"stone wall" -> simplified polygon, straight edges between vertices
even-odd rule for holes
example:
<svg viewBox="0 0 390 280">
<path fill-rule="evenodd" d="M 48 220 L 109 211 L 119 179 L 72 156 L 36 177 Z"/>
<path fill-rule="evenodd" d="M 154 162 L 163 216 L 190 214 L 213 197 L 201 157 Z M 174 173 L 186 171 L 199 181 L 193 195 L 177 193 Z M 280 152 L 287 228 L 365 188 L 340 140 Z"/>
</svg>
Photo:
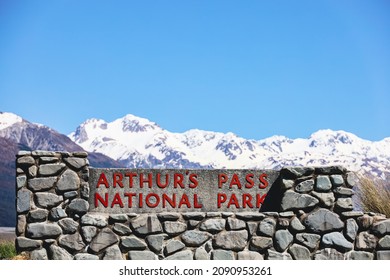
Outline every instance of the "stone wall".
<svg viewBox="0 0 390 280">
<path fill-rule="evenodd" d="M 310 168 L 285 168 L 280 171 L 278 179 L 269 192 L 261 212 L 167 212 L 148 214 L 106 214 L 89 212 L 89 167 L 86 153 L 70 153 L 35 151 L 33 152 L 20 152 L 17 156 L 16 200 L 17 212 L 16 245 L 17 251 L 29 254 L 31 259 L 128 259 L 132 260 L 159 259 L 223 260 L 274 259 L 390 259 L 390 220 L 379 214 L 354 211 L 352 198 L 356 181 L 355 175 L 340 167 Z M 276 212 L 263 212 L 271 209 Z"/>
</svg>

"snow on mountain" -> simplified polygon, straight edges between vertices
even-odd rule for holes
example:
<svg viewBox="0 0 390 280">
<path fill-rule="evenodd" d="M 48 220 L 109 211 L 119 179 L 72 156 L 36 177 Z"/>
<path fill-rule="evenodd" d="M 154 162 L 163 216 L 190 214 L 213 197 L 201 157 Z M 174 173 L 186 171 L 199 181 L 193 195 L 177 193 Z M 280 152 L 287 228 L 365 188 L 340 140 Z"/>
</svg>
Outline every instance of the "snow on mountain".
<svg viewBox="0 0 390 280">
<path fill-rule="evenodd" d="M 0 130 L 4 129 L 13 125 L 19 122 L 22 122 L 23 119 L 20 117 L 12 113 L 4 112 L 0 112 Z"/>
<path fill-rule="evenodd" d="M 194 129 L 181 133 L 172 133 L 145 119 L 131 115 L 127 115 L 112 122 L 107 122 L 103 120 L 91 119 L 83 123 L 69 137 L 87 151 L 102 153 L 130 167 L 210 168 L 267 168 L 276 169 L 285 166 L 307 165 L 311 166 L 342 165 L 353 171 L 368 172 L 377 176 L 383 177 L 390 173 L 390 138 L 375 142 L 364 140 L 353 134 L 343 131 L 321 130 L 314 133 L 307 139 L 292 139 L 282 136 L 275 136 L 260 140 L 248 140 L 231 133 L 221 133 Z"/>
</svg>

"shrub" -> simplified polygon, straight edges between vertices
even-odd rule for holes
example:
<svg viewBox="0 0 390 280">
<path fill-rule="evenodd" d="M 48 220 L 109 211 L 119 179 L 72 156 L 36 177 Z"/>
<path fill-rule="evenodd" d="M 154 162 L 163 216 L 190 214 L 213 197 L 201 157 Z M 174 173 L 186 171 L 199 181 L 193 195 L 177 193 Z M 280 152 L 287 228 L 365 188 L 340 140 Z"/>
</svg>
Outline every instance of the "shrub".
<svg viewBox="0 0 390 280">
<path fill-rule="evenodd" d="M 16 252 L 15 245 L 13 241 L 0 241 L 0 260 L 3 259 L 11 259 L 15 257 L 16 256 Z"/>
<path fill-rule="evenodd" d="M 363 211 L 367 212 L 371 212 L 380 213 L 386 215 L 386 217 L 390 217 L 390 190 L 385 186 L 384 181 L 376 181 L 367 177 L 359 177 L 360 184 L 358 193 Z"/>
</svg>

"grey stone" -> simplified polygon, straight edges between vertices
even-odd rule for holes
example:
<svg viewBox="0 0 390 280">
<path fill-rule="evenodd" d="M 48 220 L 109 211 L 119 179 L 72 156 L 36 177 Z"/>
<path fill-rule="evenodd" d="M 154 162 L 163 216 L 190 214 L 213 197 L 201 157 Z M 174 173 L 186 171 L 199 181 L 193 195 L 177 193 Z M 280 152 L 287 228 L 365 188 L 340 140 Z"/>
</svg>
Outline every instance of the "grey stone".
<svg viewBox="0 0 390 280">
<path fill-rule="evenodd" d="M 344 258 L 344 254 L 339 252 L 335 249 L 331 248 L 326 248 L 321 250 L 320 250 L 315 253 L 314 258 L 316 260 L 343 260 Z"/>
<path fill-rule="evenodd" d="M 16 172 L 19 176 L 21 174 L 25 174 L 24 170 L 18 167 L 17 169 L 16 167 Z"/>
<path fill-rule="evenodd" d="M 214 219 L 209 219 L 200 224 L 200 230 L 202 230 L 212 232 L 219 232 L 224 229 L 225 229 L 226 219 L 216 218 Z"/>
<path fill-rule="evenodd" d="M 167 221 L 163 223 L 163 225 L 164 231 L 168 234 L 172 236 L 178 235 L 182 233 L 187 229 L 187 225 L 185 223 L 179 222 Z"/>
<path fill-rule="evenodd" d="M 94 226 L 83 226 L 81 229 L 81 231 L 85 241 L 89 243 L 89 241 L 90 243 L 95 236 L 96 236 L 97 232 L 97 228 Z"/>
<path fill-rule="evenodd" d="M 213 250 L 211 253 L 211 259 L 214 260 L 234 260 L 234 253 L 231 251 L 229 251 L 217 249 L 218 250 Z"/>
<path fill-rule="evenodd" d="M 31 156 L 22 156 L 17 159 L 17 165 L 20 166 L 30 166 L 35 164 L 35 161 L 33 157 Z"/>
<path fill-rule="evenodd" d="M 235 214 L 232 212 L 223 212 L 221 213 L 223 218 L 226 218 L 231 217 Z"/>
<path fill-rule="evenodd" d="M 27 225 L 27 235 L 32 238 L 36 239 L 49 238 L 53 238 L 57 237 L 62 234 L 62 229 L 57 224 L 53 223 L 31 223 Z"/>
<path fill-rule="evenodd" d="M 364 215 L 365 214 L 361 211 L 348 211 L 346 212 L 342 212 L 341 214 L 342 218 L 346 219 L 351 218 L 356 218 Z"/>
<path fill-rule="evenodd" d="M 280 253 L 270 249 L 268 250 L 267 251 L 267 258 L 265 259 L 272 260 L 292 260 L 292 258 L 290 254 L 285 252 L 286 253 Z"/>
<path fill-rule="evenodd" d="M 118 245 L 114 245 L 112 246 L 107 248 L 104 255 L 103 260 L 123 260 L 123 257 Z"/>
<path fill-rule="evenodd" d="M 208 253 L 205 249 L 206 248 L 200 247 L 196 249 L 195 252 L 194 256 L 195 260 L 208 260 L 210 259 L 210 255 Z"/>
<path fill-rule="evenodd" d="M 293 244 L 288 250 L 288 251 L 294 260 L 309 260 L 311 259 L 310 255 L 310 251 L 305 247 L 301 245 L 295 244 Z"/>
<path fill-rule="evenodd" d="M 284 178 L 286 178 L 293 179 L 305 176 L 308 176 L 313 174 L 315 170 L 313 167 L 302 167 L 296 166 L 298 167 L 286 167 L 280 170 L 281 174 Z"/>
<path fill-rule="evenodd" d="M 358 178 L 354 172 L 348 172 L 347 175 L 347 182 L 348 184 L 351 188 L 357 186 L 359 180 L 358 179 Z"/>
<path fill-rule="evenodd" d="M 358 226 L 355 220 L 351 218 L 346 221 L 345 231 L 345 235 L 349 241 L 354 242 L 358 231 Z"/>
<path fill-rule="evenodd" d="M 256 222 L 247 222 L 247 229 L 250 236 L 251 234 L 251 236 L 255 234 L 257 230 L 258 226 L 258 223 Z"/>
<path fill-rule="evenodd" d="M 180 214 L 178 213 L 166 212 L 162 212 L 164 213 L 159 213 L 158 212 L 157 217 L 163 221 L 175 221 L 179 219 L 180 218 Z"/>
<path fill-rule="evenodd" d="M 48 257 L 46 249 L 42 248 L 41 249 L 33 250 L 35 251 L 31 252 L 30 259 L 33 260 L 48 260 Z"/>
<path fill-rule="evenodd" d="M 31 192 L 27 190 L 23 189 L 17 192 L 17 196 L 16 207 L 17 213 L 19 213 L 19 214 L 28 212 L 30 210 L 31 200 Z"/>
<path fill-rule="evenodd" d="M 86 253 L 79 253 L 75 255 L 74 259 L 77 260 L 99 260 L 99 257 L 96 255 L 94 255 Z"/>
<path fill-rule="evenodd" d="M 64 249 L 53 244 L 53 245 L 50 246 L 51 258 L 51 259 L 56 260 L 73 260 L 73 256 L 68 252 Z"/>
<path fill-rule="evenodd" d="M 54 163 L 59 162 L 59 158 L 50 156 L 51 157 L 40 157 L 39 160 L 40 164 Z"/>
<path fill-rule="evenodd" d="M 26 223 L 27 225 L 26 216 L 24 215 L 18 215 L 17 220 L 17 224 L 16 231 L 18 236 L 23 235 L 24 235 L 25 231 Z"/>
<path fill-rule="evenodd" d="M 294 180 L 290 180 L 282 179 L 281 185 L 281 189 L 283 190 L 287 190 L 293 188 L 294 184 Z"/>
<path fill-rule="evenodd" d="M 111 224 L 116 223 L 124 223 L 128 221 L 128 216 L 125 214 L 112 214 L 110 215 L 109 216 L 109 221 Z"/>
<path fill-rule="evenodd" d="M 311 194 L 313 196 L 319 200 L 321 206 L 330 207 L 334 205 L 335 201 L 335 197 L 333 192 L 322 193 L 313 191 Z"/>
<path fill-rule="evenodd" d="M 43 247 L 49 247 L 54 244 L 56 244 L 56 239 L 46 239 L 44 240 L 43 241 Z"/>
<path fill-rule="evenodd" d="M 136 233 L 143 235 L 149 234 L 160 233 L 162 232 L 162 228 L 160 223 L 156 215 L 154 214 L 150 214 L 152 215 L 144 215 L 136 218 L 130 222 L 133 229 Z"/>
<path fill-rule="evenodd" d="M 28 169 L 28 173 L 31 178 L 32 178 L 36 177 L 38 169 L 34 164 L 32 167 L 31 165 Z"/>
<path fill-rule="evenodd" d="M 73 214 L 83 215 L 88 212 L 89 207 L 89 203 L 86 200 L 77 198 L 73 200 L 72 200 L 68 207 L 69 212 Z"/>
<path fill-rule="evenodd" d="M 314 181 L 313 179 L 309 179 L 309 180 L 304 181 L 298 184 L 295 188 L 296 191 L 300 193 L 306 193 L 312 191 L 314 186 Z"/>
<path fill-rule="evenodd" d="M 284 218 L 291 218 L 295 216 L 295 215 L 293 211 L 287 211 L 285 212 L 281 212 L 279 213 L 279 217 Z"/>
<path fill-rule="evenodd" d="M 290 210 L 303 209 L 304 209 L 316 206 L 319 202 L 318 199 L 315 198 L 310 195 L 306 194 L 302 194 L 296 193 L 292 191 L 286 191 L 282 199 L 281 206 L 282 211 Z"/>
<path fill-rule="evenodd" d="M 338 209 L 342 211 L 346 211 L 353 210 L 353 203 L 351 198 L 338 198 L 335 205 L 337 208 Z"/>
<path fill-rule="evenodd" d="M 97 234 L 95 238 L 91 241 L 90 246 L 91 251 L 95 253 L 99 253 L 105 249 L 106 248 L 118 242 L 118 237 L 113 233 L 111 229 L 107 228 L 104 228 Z"/>
<path fill-rule="evenodd" d="M 183 241 L 187 246 L 193 247 L 197 247 L 201 245 L 211 238 L 212 235 L 210 233 L 202 231 L 194 230 L 190 230 L 185 232 L 181 235 L 182 242 Z"/>
<path fill-rule="evenodd" d="M 87 165 L 87 160 L 86 158 L 68 157 L 69 158 L 64 158 L 64 161 L 71 167 L 77 170 L 79 170 L 83 167 Z"/>
<path fill-rule="evenodd" d="M 265 218 L 264 220 L 259 223 L 259 225 L 258 230 L 261 235 L 263 235 L 271 237 L 274 235 L 276 226 L 276 221 L 272 218 Z"/>
<path fill-rule="evenodd" d="M 37 210 L 33 210 L 28 213 L 28 221 L 31 222 L 42 222 L 47 220 L 48 214 L 48 210 L 44 209 L 35 209 Z"/>
<path fill-rule="evenodd" d="M 122 248 L 123 252 L 127 252 L 130 250 L 143 250 L 147 248 L 147 244 L 141 239 L 138 238 L 134 236 L 131 236 L 127 237 L 122 237 L 121 240 L 120 247 Z"/>
<path fill-rule="evenodd" d="M 31 156 L 32 152 L 31 154 L 31 151 L 21 150 L 22 151 L 18 151 L 17 156 L 18 157 L 25 156 L 29 155 L 27 156 Z"/>
<path fill-rule="evenodd" d="M 36 151 L 32 151 L 32 155 L 35 156 L 39 157 L 46 156 L 59 156 L 60 154 L 61 153 L 49 151 L 35 150 Z"/>
<path fill-rule="evenodd" d="M 78 196 L 78 192 L 76 191 L 70 191 L 63 194 L 64 199 L 72 199 Z"/>
<path fill-rule="evenodd" d="M 181 251 L 174 254 L 164 259 L 166 260 L 193 260 L 193 254 L 191 250 L 183 250 L 185 251 Z"/>
<path fill-rule="evenodd" d="M 51 208 L 57 206 L 63 201 L 63 197 L 61 196 L 56 195 L 52 193 L 35 193 L 36 200 L 38 205 L 39 206 L 43 208 Z"/>
<path fill-rule="evenodd" d="M 131 233 L 131 229 L 123 224 L 119 223 L 115 223 L 113 229 L 113 231 L 117 234 L 122 236 L 129 235 Z"/>
<path fill-rule="evenodd" d="M 285 251 L 292 243 L 294 238 L 292 234 L 287 230 L 277 230 L 275 234 L 275 249 L 281 252 Z"/>
<path fill-rule="evenodd" d="M 34 240 L 24 237 L 17 237 L 16 240 L 16 248 L 17 246 L 18 250 L 25 251 L 30 251 L 41 247 L 42 243 L 42 241 L 40 240 Z"/>
<path fill-rule="evenodd" d="M 344 224 L 340 219 L 337 214 L 334 213 L 326 209 L 321 208 L 321 209 L 316 210 L 309 214 L 308 216 L 304 218 L 303 222 L 306 227 L 310 230 L 315 233 L 324 233 L 328 232 L 342 229 L 344 226 Z"/>
<path fill-rule="evenodd" d="M 102 215 L 96 214 L 85 214 L 81 219 L 81 223 L 82 225 L 86 225 L 95 226 L 99 228 L 103 228 L 107 226 L 108 225 L 107 221 L 107 217 Z"/>
<path fill-rule="evenodd" d="M 332 184 L 329 178 L 329 176 L 321 175 L 322 176 L 318 176 L 316 181 L 315 190 L 319 192 L 325 192 L 329 191 L 332 187 Z"/>
<path fill-rule="evenodd" d="M 278 227 L 283 229 L 287 229 L 288 228 L 290 224 L 289 219 L 283 218 L 279 218 L 278 221 Z"/>
<path fill-rule="evenodd" d="M 77 222 L 70 218 L 65 218 L 59 221 L 58 220 L 58 225 L 61 227 L 64 234 L 71 234 L 76 232 L 78 228 L 79 225 L 78 222 Z"/>
<path fill-rule="evenodd" d="M 229 230 L 238 230 L 245 229 L 246 227 L 246 223 L 243 221 L 235 218 L 231 218 L 229 217 L 227 221 L 228 226 Z"/>
<path fill-rule="evenodd" d="M 146 237 L 146 241 L 149 246 L 150 249 L 156 253 L 160 253 L 162 251 L 163 245 L 164 240 L 168 237 L 167 236 L 166 234 L 159 234 L 155 235 L 150 235 Z"/>
<path fill-rule="evenodd" d="M 378 248 L 381 250 L 389 250 L 390 248 L 390 235 L 386 235 L 388 236 L 385 236 L 379 240 L 378 244 Z"/>
<path fill-rule="evenodd" d="M 262 255 L 260 253 L 252 251 L 244 250 L 245 251 L 238 252 L 237 257 L 238 260 L 262 260 L 264 259 Z"/>
<path fill-rule="evenodd" d="M 80 234 L 76 232 L 76 233 L 68 235 L 62 235 L 59 239 L 59 245 L 64 248 L 71 252 L 77 252 L 81 250 L 85 247 L 85 243 L 84 243 Z"/>
<path fill-rule="evenodd" d="M 57 175 L 65 168 L 65 164 L 61 163 L 53 163 L 49 164 L 43 164 L 39 166 L 38 173 L 41 176 L 52 176 Z"/>
<path fill-rule="evenodd" d="M 26 175 L 21 175 L 17 177 L 16 180 L 16 185 L 18 190 L 25 186 L 26 184 L 27 179 Z"/>
<path fill-rule="evenodd" d="M 193 229 L 198 226 L 201 222 L 202 221 L 196 220 L 189 220 L 188 223 L 188 227 L 189 229 Z"/>
<path fill-rule="evenodd" d="M 373 224 L 372 229 L 371 229 L 374 234 L 381 237 L 382 236 L 390 234 L 390 219 L 386 219 L 388 220 L 381 221 Z"/>
<path fill-rule="evenodd" d="M 344 180 L 342 175 L 331 175 L 330 177 L 333 187 L 339 187 L 343 185 L 344 184 Z"/>
<path fill-rule="evenodd" d="M 50 212 L 50 216 L 52 220 L 57 221 L 59 220 L 67 217 L 67 215 L 64 209 L 60 208 L 52 208 Z"/>
<path fill-rule="evenodd" d="M 351 196 L 355 194 L 355 193 L 352 189 L 343 187 L 336 187 L 338 188 L 334 189 L 334 193 L 335 193 L 342 196 Z"/>
<path fill-rule="evenodd" d="M 377 244 L 377 240 L 375 236 L 366 232 L 360 232 L 357 237 L 356 240 L 356 249 L 361 250 L 369 251 L 373 251 L 375 248 Z"/>
<path fill-rule="evenodd" d="M 390 260 L 390 250 L 385 250 L 387 251 L 377 251 L 377 260 Z"/>
<path fill-rule="evenodd" d="M 296 237 L 297 241 L 302 244 L 308 248 L 312 251 L 318 246 L 319 241 L 321 237 L 320 235 L 307 233 L 300 233 L 296 235 Z"/>
<path fill-rule="evenodd" d="M 236 213 L 236 218 L 244 220 L 252 220 L 250 221 L 257 220 L 261 220 L 266 216 L 262 213 L 250 212 L 239 212 L 241 213 Z"/>
<path fill-rule="evenodd" d="M 207 252 L 211 252 L 212 249 L 213 251 L 213 242 L 214 241 L 211 240 L 207 241 L 204 245 L 204 247 Z"/>
<path fill-rule="evenodd" d="M 206 214 L 206 218 L 212 218 L 221 217 L 221 213 L 219 212 L 207 212 Z"/>
<path fill-rule="evenodd" d="M 61 193 L 74 190 L 78 190 L 80 186 L 80 179 L 76 172 L 73 171 L 69 169 L 67 169 L 59 178 L 58 182 L 57 183 L 57 191 L 61 192 Z"/>
<path fill-rule="evenodd" d="M 85 158 L 88 156 L 88 153 L 83 151 L 81 152 L 75 152 L 71 153 L 71 156 Z"/>
<path fill-rule="evenodd" d="M 166 245 L 164 249 L 164 252 L 165 256 L 168 256 L 177 252 L 181 250 L 185 247 L 185 244 L 178 240 L 170 240 Z"/>
<path fill-rule="evenodd" d="M 129 260 L 156 260 L 159 258 L 153 252 L 149 251 L 129 251 L 128 254 Z"/>
<path fill-rule="evenodd" d="M 346 252 L 345 259 L 348 260 L 372 260 L 374 259 L 374 255 L 371 253 L 363 251 L 351 251 L 347 253 Z"/>
<path fill-rule="evenodd" d="M 339 250 L 340 251 L 344 252 L 352 250 L 353 246 L 353 244 L 348 241 L 341 233 L 337 232 L 326 233 L 322 238 L 322 243 L 327 247 L 333 247 Z"/>
<path fill-rule="evenodd" d="M 273 243 L 273 242 L 272 238 L 268 237 L 258 236 L 253 236 L 251 239 L 250 245 L 251 249 L 257 250 L 261 251 L 269 248 L 272 247 Z"/>
<path fill-rule="evenodd" d="M 205 213 L 199 212 L 189 212 L 185 213 L 182 213 L 183 218 L 187 220 L 193 219 L 194 220 L 200 220 L 205 219 L 203 218 L 207 215 Z"/>
<path fill-rule="evenodd" d="M 294 232 L 301 232 L 305 230 L 305 228 L 297 217 L 295 217 L 291 220 L 290 225 L 290 229 Z"/>
<path fill-rule="evenodd" d="M 241 230 L 239 231 L 232 231 L 222 232 L 218 233 L 215 237 L 215 245 L 218 249 L 219 248 L 230 250 L 239 251 L 244 249 L 248 240 L 248 232 L 245 230 Z"/>
<path fill-rule="evenodd" d="M 81 183 L 80 192 L 81 198 L 88 200 L 90 195 L 90 190 L 89 185 L 85 183 Z"/>
<path fill-rule="evenodd" d="M 359 226 L 362 230 L 366 230 L 370 228 L 372 226 L 374 218 L 366 214 L 365 214 L 362 216 L 357 218 L 357 222 Z"/>
</svg>

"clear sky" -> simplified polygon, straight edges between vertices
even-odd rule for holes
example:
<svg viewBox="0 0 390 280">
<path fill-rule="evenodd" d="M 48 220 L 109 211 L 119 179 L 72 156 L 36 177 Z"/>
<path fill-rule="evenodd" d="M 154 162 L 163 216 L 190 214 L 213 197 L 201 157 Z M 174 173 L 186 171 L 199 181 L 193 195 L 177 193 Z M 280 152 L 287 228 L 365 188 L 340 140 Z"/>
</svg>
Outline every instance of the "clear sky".
<svg viewBox="0 0 390 280">
<path fill-rule="evenodd" d="M 43 123 L 67 135 L 88 118 L 101 118 L 109 122 L 129 113 L 152 120 L 171 132 L 182 132 L 192 128 L 233 133 L 246 138 L 259 139 L 278 134 L 293 138 L 306 137 L 320 129 L 346 130 L 366 139 L 377 140 L 390 136 L 390 0 L 272 1 L 265 0 L 241 1 L 200 1 L 28 1 L 0 0 L 0 111 L 13 112 L 33 122 Z"/>
</svg>

